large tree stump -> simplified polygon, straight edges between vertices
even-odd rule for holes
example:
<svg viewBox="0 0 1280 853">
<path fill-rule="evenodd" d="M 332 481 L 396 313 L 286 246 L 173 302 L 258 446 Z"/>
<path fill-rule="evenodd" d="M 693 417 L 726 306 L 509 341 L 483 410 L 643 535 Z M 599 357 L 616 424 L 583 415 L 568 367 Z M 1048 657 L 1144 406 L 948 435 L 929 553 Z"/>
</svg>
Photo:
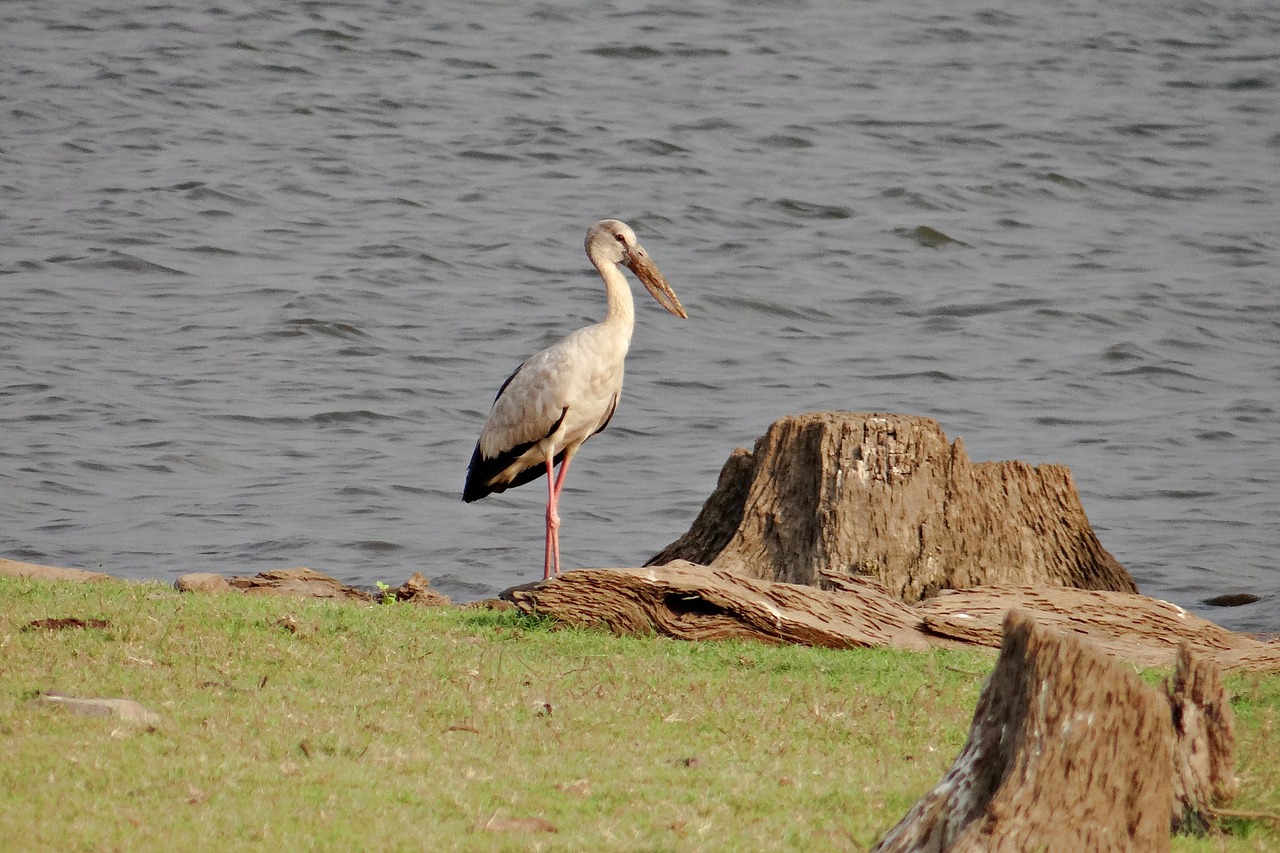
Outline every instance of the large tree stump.
<svg viewBox="0 0 1280 853">
<path fill-rule="evenodd" d="M 914 602 L 940 591 L 989 584 L 1048 585 L 1137 592 L 1131 576 L 1100 544 L 1087 519 L 1068 468 L 1057 465 L 1032 466 L 1019 461 L 971 463 L 959 439 L 950 445 L 936 421 L 908 415 L 825 412 L 788 417 L 775 422 L 750 452 L 736 449 L 724 466 L 717 486 L 689 531 L 650 560 L 649 566 L 681 559 L 714 567 L 731 566 L 757 578 L 815 585 L 822 572 L 875 577 L 906 602 Z"/>
<path fill-rule="evenodd" d="M 1169 702 L 1129 669 L 1077 639 L 1037 625 L 1029 616 L 1013 610 L 1006 618 L 1001 656 L 981 695 L 966 744 L 947 775 L 886 835 L 873 850 L 921 853 L 996 851 L 1167 851 L 1176 809 L 1198 808 L 1229 776 L 1187 768 L 1186 752 L 1176 747 L 1174 717 Z M 1188 706 L 1206 722 L 1223 713 L 1227 721 L 1210 724 L 1208 730 L 1228 733 L 1219 745 L 1230 741 L 1229 707 L 1216 677 L 1184 655 L 1177 679 Z M 1207 757 L 1200 765 L 1230 764 L 1231 753 L 1209 748 L 1215 734 L 1203 734 Z M 1177 713 L 1184 721 L 1190 715 L 1184 707 Z"/>
</svg>

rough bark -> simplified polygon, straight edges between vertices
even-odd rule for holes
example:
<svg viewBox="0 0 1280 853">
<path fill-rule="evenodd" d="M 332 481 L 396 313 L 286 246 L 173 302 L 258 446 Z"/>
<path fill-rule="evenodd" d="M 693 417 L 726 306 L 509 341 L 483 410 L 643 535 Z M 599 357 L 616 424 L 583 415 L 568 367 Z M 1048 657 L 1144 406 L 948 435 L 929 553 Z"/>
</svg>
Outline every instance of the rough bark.
<svg viewBox="0 0 1280 853">
<path fill-rule="evenodd" d="M 838 647 L 877 646 L 917 649 L 933 645 L 1002 645 L 1002 619 L 1011 608 L 1027 612 L 1045 625 L 1090 640 L 1097 649 L 1138 667 L 1172 666 L 1180 643 L 1223 670 L 1280 671 L 1280 643 L 1265 643 L 1195 616 L 1170 603 L 1140 595 L 1053 587 L 984 587 L 946 593 L 914 606 L 905 605 L 875 579 L 823 574 L 820 588 L 757 580 L 725 568 L 717 569 L 678 562 L 639 569 L 585 569 L 571 571 L 554 580 L 527 584 L 502 592 L 502 599 L 527 612 L 537 612 L 573 625 L 606 627 L 618 634 L 657 632 L 683 640 L 744 639 Z"/>
<path fill-rule="evenodd" d="M 685 640 L 730 639 L 754 639 L 776 643 L 796 643 L 833 648 L 892 647 L 923 650 L 944 641 L 927 636 L 920 628 L 920 618 L 902 602 L 869 584 L 857 590 L 827 591 L 807 586 L 768 582 L 690 564 L 678 564 L 636 569 L 600 569 L 569 571 L 553 581 L 521 586 L 501 594 L 523 611 L 547 614 L 572 625 L 605 627 L 619 634 L 655 632 Z"/>
<path fill-rule="evenodd" d="M 874 851 L 952 851 L 1155 851 L 1168 850 L 1173 798 L 1174 733 L 1168 704 L 1131 670 L 1068 635 L 1036 625 L 1030 617 L 1015 611 L 1007 615 L 1001 656 L 980 697 L 967 742 L 947 775 L 879 842 Z"/>
<path fill-rule="evenodd" d="M 1280 670 L 1280 644 L 1263 642 L 1226 629 L 1166 601 L 1135 594 L 1047 587 L 994 586 L 947 592 L 915 606 L 928 632 L 975 644 L 999 646 L 1004 615 L 1011 608 L 1033 613 L 1040 624 L 1086 637 L 1100 649 L 1138 666 L 1172 666 L 1181 644 L 1224 669 Z"/>
<path fill-rule="evenodd" d="M 1229 801 L 1237 793 L 1237 783 L 1234 773 L 1234 718 L 1219 667 L 1184 644 L 1179 649 L 1173 681 L 1167 697 L 1170 706 L 1174 732 L 1175 771 L 1173 778 L 1174 824 L 1176 829 L 1201 830 L 1211 822 L 1213 807 Z"/>
<path fill-rule="evenodd" d="M 680 559 L 718 567 L 732 565 L 756 578 L 815 585 L 823 572 L 874 577 L 908 603 L 943 590 L 998 583 L 1066 586 L 1136 592 L 1136 585 L 1121 565 L 1102 547 L 1089 524 L 1068 469 L 1058 465 L 1032 466 L 1019 461 L 971 463 L 960 441 L 949 443 L 936 421 L 908 415 L 825 412 L 783 418 L 773 424 L 751 452 L 736 449 L 724 466 L 718 484 L 689 531 L 649 561 L 654 566 Z"/>
</svg>

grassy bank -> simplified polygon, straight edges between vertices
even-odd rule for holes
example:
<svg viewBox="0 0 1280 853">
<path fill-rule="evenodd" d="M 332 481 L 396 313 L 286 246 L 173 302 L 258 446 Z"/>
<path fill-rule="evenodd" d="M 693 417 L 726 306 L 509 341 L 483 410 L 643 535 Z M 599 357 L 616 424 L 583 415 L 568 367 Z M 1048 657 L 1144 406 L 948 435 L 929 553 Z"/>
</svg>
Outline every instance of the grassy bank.
<svg viewBox="0 0 1280 853">
<path fill-rule="evenodd" d="M 20 839 L 23 850 L 682 850 L 866 849 L 946 770 L 963 742 L 981 682 L 994 661 L 991 652 L 830 651 L 731 643 L 693 644 L 565 630 L 513 615 L 400 605 L 379 607 L 241 596 L 183 596 L 156 584 L 44 584 L 0 578 L 0 839 Z M 1280 676 L 1231 678 L 1240 736 L 1241 809 L 1280 810 Z M 133 698 L 162 716 L 153 728 L 70 714 L 29 701 L 47 689 L 85 696 Z M 1280 831 L 1262 822 L 1237 821 L 1234 836 L 1174 840 L 1180 850 L 1280 850 Z M 31 620 L 64 617 L 106 620 L 106 627 L 23 630 Z"/>
</svg>

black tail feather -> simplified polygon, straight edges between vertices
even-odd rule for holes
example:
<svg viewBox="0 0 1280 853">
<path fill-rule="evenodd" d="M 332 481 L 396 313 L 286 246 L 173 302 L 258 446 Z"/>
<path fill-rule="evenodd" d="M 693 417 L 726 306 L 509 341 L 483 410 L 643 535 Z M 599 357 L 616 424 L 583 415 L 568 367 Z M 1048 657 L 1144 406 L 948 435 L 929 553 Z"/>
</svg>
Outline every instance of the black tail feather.
<svg viewBox="0 0 1280 853">
<path fill-rule="evenodd" d="M 472 502 L 483 498 L 491 494 L 503 492 L 510 488 L 515 488 L 537 479 L 546 473 L 545 463 L 539 462 L 524 468 L 510 482 L 503 484 L 490 483 L 492 479 L 508 467 L 533 445 L 524 445 L 490 459 L 482 457 L 478 443 L 472 456 L 463 493 L 463 502 Z M 562 450 L 554 459 L 553 465 L 559 465 L 566 454 Z"/>
</svg>

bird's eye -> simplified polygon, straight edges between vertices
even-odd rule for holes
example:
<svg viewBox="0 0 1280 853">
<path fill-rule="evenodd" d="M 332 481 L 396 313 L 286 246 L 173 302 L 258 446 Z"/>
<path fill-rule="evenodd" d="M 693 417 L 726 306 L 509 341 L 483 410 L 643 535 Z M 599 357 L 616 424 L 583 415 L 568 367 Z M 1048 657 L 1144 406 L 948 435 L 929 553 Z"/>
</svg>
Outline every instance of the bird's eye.
<svg viewBox="0 0 1280 853">
<path fill-rule="evenodd" d="M 615 239 L 620 243 L 625 246 L 626 244 L 626 239 L 624 235 L 620 234 L 615 234 Z"/>
</svg>

